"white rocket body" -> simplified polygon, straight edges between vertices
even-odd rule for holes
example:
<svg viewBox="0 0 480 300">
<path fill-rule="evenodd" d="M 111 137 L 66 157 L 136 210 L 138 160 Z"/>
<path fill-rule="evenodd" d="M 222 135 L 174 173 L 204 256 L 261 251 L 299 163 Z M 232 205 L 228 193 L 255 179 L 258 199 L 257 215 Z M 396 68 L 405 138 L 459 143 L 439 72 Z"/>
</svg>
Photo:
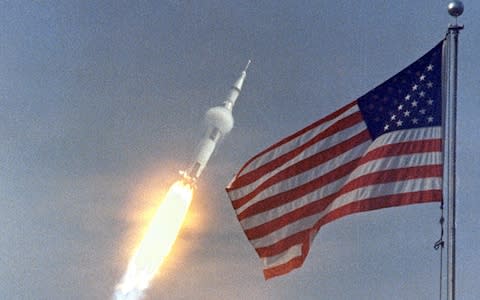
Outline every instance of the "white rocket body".
<svg viewBox="0 0 480 300">
<path fill-rule="evenodd" d="M 205 120 L 207 124 L 207 129 L 199 144 L 197 153 L 195 157 L 193 165 L 185 172 L 182 172 L 185 178 L 194 181 L 200 176 L 214 151 L 219 140 L 233 128 L 234 122 L 232 114 L 232 110 L 241 91 L 246 75 L 246 71 L 250 63 L 250 59 L 245 68 L 230 90 L 227 98 L 223 106 L 219 106 L 211 108 L 205 113 Z"/>
</svg>

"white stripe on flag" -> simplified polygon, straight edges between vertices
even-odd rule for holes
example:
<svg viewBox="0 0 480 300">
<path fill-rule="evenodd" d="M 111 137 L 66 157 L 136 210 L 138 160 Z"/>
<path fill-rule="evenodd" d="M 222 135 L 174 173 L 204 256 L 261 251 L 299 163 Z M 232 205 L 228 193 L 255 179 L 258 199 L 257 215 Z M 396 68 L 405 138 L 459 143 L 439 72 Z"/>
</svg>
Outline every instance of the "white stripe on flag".
<svg viewBox="0 0 480 300">
<path fill-rule="evenodd" d="M 261 258 L 265 266 L 268 266 L 269 269 L 278 265 L 284 264 L 296 257 L 301 256 L 302 252 L 302 245 L 300 244 L 296 244 L 280 254 Z"/>
<path fill-rule="evenodd" d="M 375 140 L 369 148 L 368 151 L 371 151 L 377 148 L 382 146 L 400 143 L 412 141 L 419 141 L 431 139 L 440 139 L 442 136 L 442 131 L 440 127 L 424 127 L 422 128 L 410 129 L 394 131 L 380 136 Z"/>
</svg>

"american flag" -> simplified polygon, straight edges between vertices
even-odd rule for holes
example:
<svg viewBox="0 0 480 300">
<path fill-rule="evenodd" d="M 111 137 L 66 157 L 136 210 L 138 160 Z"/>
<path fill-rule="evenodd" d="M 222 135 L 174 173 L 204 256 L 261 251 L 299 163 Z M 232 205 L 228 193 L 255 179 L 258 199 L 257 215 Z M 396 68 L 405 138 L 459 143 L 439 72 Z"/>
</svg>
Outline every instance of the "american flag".
<svg viewBox="0 0 480 300">
<path fill-rule="evenodd" d="M 358 99 L 282 140 L 256 155 L 246 163 L 232 180 L 226 189 L 238 219 L 246 235 L 264 264 L 264 275 L 266 279 L 284 274 L 302 265 L 307 256 L 310 246 L 316 234 L 323 225 L 350 214 L 377 209 L 412 204 L 442 201 L 442 105 L 441 94 L 442 42 L 422 57 L 396 75 Z"/>
</svg>

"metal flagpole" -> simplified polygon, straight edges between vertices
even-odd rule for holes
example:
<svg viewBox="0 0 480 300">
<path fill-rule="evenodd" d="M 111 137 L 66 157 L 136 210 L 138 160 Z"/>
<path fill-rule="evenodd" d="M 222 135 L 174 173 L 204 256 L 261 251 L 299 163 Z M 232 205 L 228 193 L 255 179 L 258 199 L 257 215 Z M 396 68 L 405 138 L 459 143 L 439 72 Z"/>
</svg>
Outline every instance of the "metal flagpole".
<svg viewBox="0 0 480 300">
<path fill-rule="evenodd" d="M 447 266 L 448 270 L 447 279 L 447 290 L 448 300 L 455 300 L 455 273 L 456 231 L 456 204 L 455 202 L 456 190 L 455 186 L 456 182 L 456 118 L 457 88 L 457 73 L 458 51 L 458 39 L 459 31 L 463 29 L 463 25 L 459 25 L 456 21 L 454 25 L 449 25 L 447 37 L 448 47 L 448 59 L 449 63 L 447 71 L 448 78 L 447 108 L 446 136 L 447 150 L 447 162 L 448 173 L 447 177 L 448 197 L 448 213 L 447 226 L 448 230 L 447 251 Z M 451 1 L 448 5 L 448 13 L 456 18 L 463 13 L 464 7 L 462 1 Z"/>
</svg>

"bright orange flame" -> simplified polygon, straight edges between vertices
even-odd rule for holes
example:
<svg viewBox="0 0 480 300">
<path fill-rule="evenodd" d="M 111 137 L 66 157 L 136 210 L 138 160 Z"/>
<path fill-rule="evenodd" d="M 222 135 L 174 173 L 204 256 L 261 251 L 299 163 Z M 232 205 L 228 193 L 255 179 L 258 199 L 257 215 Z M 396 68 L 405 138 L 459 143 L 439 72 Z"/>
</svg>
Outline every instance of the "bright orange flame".
<svg viewBox="0 0 480 300">
<path fill-rule="evenodd" d="M 121 282 L 117 287 L 116 295 L 117 299 L 138 299 L 146 288 L 169 253 L 182 226 L 192 199 L 193 191 L 192 187 L 182 181 L 177 181 L 169 189 L 163 201 L 158 208 L 139 247 L 129 263 L 128 268 Z"/>
</svg>

